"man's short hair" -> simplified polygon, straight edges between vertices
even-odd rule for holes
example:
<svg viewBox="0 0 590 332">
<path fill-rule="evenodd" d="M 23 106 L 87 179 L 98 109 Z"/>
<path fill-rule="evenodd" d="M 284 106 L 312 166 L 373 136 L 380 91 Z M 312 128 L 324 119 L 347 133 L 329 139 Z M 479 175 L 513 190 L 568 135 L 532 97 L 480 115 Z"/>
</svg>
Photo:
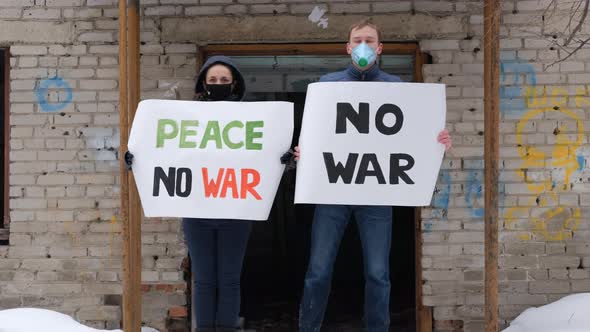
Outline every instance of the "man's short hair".
<svg viewBox="0 0 590 332">
<path fill-rule="evenodd" d="M 377 31 L 378 38 L 378 42 L 381 42 L 381 32 L 378 26 L 370 21 L 369 19 L 364 19 L 362 20 L 354 23 L 350 26 L 348 36 L 348 41 L 350 41 L 351 34 L 353 30 L 361 29 L 368 26 L 372 28 Z"/>
</svg>

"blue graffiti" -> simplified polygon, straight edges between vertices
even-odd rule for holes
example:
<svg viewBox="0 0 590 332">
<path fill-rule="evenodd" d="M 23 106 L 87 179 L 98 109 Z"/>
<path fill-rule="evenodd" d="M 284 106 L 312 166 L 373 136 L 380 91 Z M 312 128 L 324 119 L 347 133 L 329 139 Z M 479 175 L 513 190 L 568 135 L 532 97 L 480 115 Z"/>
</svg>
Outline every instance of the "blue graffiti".
<svg viewBox="0 0 590 332">
<path fill-rule="evenodd" d="M 528 83 L 531 88 L 536 87 L 537 83 L 536 73 L 534 67 L 528 63 L 508 61 L 504 60 L 500 65 L 501 76 L 500 97 L 500 110 L 504 115 L 523 116 L 527 108 L 527 107 L 523 90 Z M 505 86 L 509 74 L 514 75 L 514 86 Z M 521 82 L 522 75 L 524 77 Z"/>
<path fill-rule="evenodd" d="M 440 180 L 441 187 L 436 194 L 433 204 L 434 207 L 439 208 L 447 209 L 449 204 L 451 184 L 451 178 L 448 170 L 441 170 L 441 182 Z"/>
<path fill-rule="evenodd" d="M 470 171 L 468 177 L 465 190 L 465 201 L 467 206 L 471 211 L 472 217 L 480 218 L 484 216 L 484 208 L 476 206 L 478 200 L 483 197 L 483 193 L 482 176 L 481 172 L 475 171 Z"/>
<path fill-rule="evenodd" d="M 440 178 L 439 185 L 435 191 L 435 195 L 431 206 L 437 208 L 432 211 L 432 217 L 436 219 L 443 220 L 447 219 L 447 212 L 449 204 L 451 187 L 451 178 L 450 174 L 448 170 L 440 170 Z M 430 232 L 433 226 L 432 221 L 423 223 L 423 228 L 424 232 Z"/>
<path fill-rule="evenodd" d="M 73 98 L 73 94 L 72 89 L 68 82 L 61 78 L 56 76 L 52 78 L 41 81 L 35 92 L 38 102 L 43 112 L 54 112 L 60 110 L 64 108 L 71 102 Z M 64 100 L 59 102 L 54 103 L 50 103 L 47 99 L 48 88 L 60 89 L 64 90 L 66 95 Z"/>
<path fill-rule="evenodd" d="M 578 170 L 581 171 L 584 169 L 585 165 L 585 157 L 582 155 L 578 155 L 577 157 L 578 167 L 579 165 Z"/>
<path fill-rule="evenodd" d="M 466 206 L 470 211 L 471 216 L 475 218 L 483 218 L 485 210 L 481 203 L 479 201 L 484 197 L 483 184 L 483 174 L 481 170 L 470 170 L 467 176 L 467 180 L 464 186 L 465 197 L 464 197 Z M 447 218 L 447 212 L 450 200 L 451 182 L 451 177 L 448 170 L 441 170 L 440 178 L 432 205 L 435 208 L 432 212 L 432 217 L 436 219 L 441 219 L 443 220 Z M 498 201 L 503 203 L 504 197 L 504 192 L 502 184 L 498 182 Z M 428 223 L 424 223 L 424 231 L 430 231 L 432 225 Z"/>
</svg>

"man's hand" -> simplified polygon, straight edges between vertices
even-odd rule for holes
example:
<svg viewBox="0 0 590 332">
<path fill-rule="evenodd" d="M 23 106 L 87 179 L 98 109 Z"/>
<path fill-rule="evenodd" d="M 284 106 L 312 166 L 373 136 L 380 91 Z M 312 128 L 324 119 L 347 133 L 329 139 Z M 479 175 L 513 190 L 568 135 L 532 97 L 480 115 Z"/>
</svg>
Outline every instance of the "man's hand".
<svg viewBox="0 0 590 332">
<path fill-rule="evenodd" d="M 126 169 L 129 170 L 133 169 L 132 168 L 133 160 L 134 156 L 131 152 L 127 151 L 126 151 L 124 155 L 124 160 L 126 165 Z"/>
<path fill-rule="evenodd" d="M 447 129 L 444 129 L 438 134 L 437 141 L 445 146 L 445 151 L 448 151 L 452 146 L 452 140 Z"/>
<path fill-rule="evenodd" d="M 298 161 L 298 160 L 300 156 L 300 150 L 298 146 L 295 146 L 294 149 L 294 156 L 295 156 L 294 160 L 297 161 Z"/>
</svg>

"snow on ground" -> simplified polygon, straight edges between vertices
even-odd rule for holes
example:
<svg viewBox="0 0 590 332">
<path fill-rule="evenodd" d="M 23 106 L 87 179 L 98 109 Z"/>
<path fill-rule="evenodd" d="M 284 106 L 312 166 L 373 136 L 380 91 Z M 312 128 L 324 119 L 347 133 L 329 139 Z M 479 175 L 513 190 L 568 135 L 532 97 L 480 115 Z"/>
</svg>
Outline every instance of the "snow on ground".
<svg viewBox="0 0 590 332">
<path fill-rule="evenodd" d="M 107 332 L 107 330 L 99 330 L 82 325 L 69 316 L 64 314 L 49 310 L 32 308 L 17 308 L 15 309 L 0 310 L 0 332 Z M 142 332 L 159 332 L 152 328 L 142 327 Z M 123 332 L 120 330 L 109 330 L 109 332 Z"/>
<path fill-rule="evenodd" d="M 536 308 L 531 308 L 527 309 L 511 322 L 510 326 L 501 332 L 590 332 L 590 293 L 582 293 L 567 296 L 555 302 Z"/>
</svg>

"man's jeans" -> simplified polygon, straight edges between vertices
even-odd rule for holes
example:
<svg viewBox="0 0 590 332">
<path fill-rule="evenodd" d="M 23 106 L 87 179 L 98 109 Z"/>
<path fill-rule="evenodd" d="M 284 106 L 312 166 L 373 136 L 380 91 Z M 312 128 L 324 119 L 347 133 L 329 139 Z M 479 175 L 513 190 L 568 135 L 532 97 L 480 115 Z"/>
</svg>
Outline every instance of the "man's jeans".
<svg viewBox="0 0 590 332">
<path fill-rule="evenodd" d="M 391 239 L 392 208 L 384 206 L 317 205 L 312 226 L 311 251 L 309 264 L 304 283 L 304 292 L 300 307 L 299 327 L 301 332 L 319 332 L 322 323 L 330 291 L 333 267 L 338 251 L 341 240 L 352 213 L 355 215 L 363 251 L 363 255 L 365 282 L 365 291 L 364 320 L 369 332 L 376 332 L 389 331 L 390 318 L 389 309 L 390 288 L 389 267 L 389 262 Z"/>
<path fill-rule="evenodd" d="M 234 328 L 238 326 L 240 306 L 240 278 L 243 260 L 252 226 L 252 221 L 234 220 L 213 220 L 184 218 L 183 227 L 191 259 L 191 269 L 194 276 L 194 287 L 192 291 L 193 307 L 196 315 L 197 325 L 201 328 L 225 327 Z"/>
</svg>

